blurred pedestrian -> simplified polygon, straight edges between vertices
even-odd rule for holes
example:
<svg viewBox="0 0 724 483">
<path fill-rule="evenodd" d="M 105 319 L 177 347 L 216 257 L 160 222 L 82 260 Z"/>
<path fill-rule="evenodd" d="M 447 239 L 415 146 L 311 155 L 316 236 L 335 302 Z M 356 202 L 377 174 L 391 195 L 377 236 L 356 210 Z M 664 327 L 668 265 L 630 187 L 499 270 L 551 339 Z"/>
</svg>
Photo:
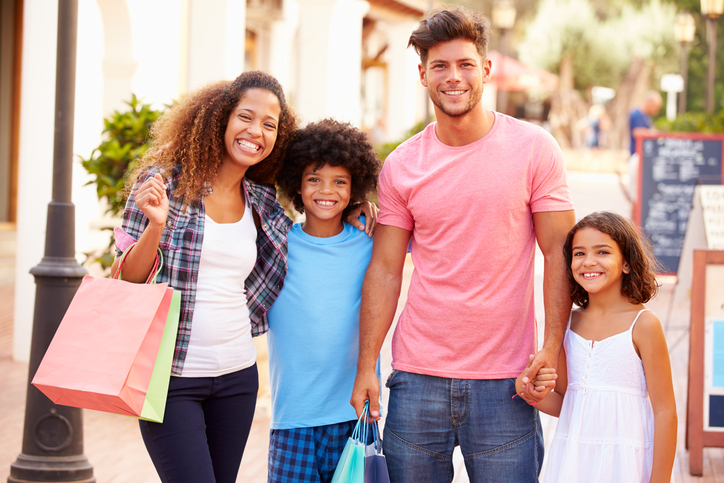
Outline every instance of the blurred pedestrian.
<svg viewBox="0 0 724 483">
<path fill-rule="evenodd" d="M 638 179 L 640 158 L 636 152 L 636 136 L 654 132 L 652 118 L 658 114 L 663 104 L 662 96 L 656 91 L 652 90 L 646 93 L 643 101 L 639 106 L 632 110 L 629 116 L 630 152 L 630 156 L 628 165 L 629 169 L 629 195 L 631 200 L 635 202 L 637 197 L 638 189 Z"/>
</svg>

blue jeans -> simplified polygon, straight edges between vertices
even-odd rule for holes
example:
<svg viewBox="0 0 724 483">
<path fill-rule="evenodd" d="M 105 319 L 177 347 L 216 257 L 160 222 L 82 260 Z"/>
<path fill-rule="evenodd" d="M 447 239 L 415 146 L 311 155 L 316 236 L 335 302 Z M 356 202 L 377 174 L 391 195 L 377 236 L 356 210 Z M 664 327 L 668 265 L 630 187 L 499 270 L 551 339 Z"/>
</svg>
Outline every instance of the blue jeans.
<svg viewBox="0 0 724 483">
<path fill-rule="evenodd" d="M 455 446 L 460 445 L 470 482 L 518 483 L 537 482 L 543 460 L 544 448 L 540 420 L 536 410 L 518 397 L 511 399 L 515 392 L 515 379 L 484 380 L 449 379 L 393 370 L 387 382 L 390 391 L 389 408 L 384 431 L 383 447 L 387 462 L 391 483 L 429 483 L 451 482 L 453 478 L 452 454 Z"/>
<path fill-rule="evenodd" d="M 257 365 L 218 377 L 171 377 L 163 424 L 140 420 L 140 428 L 143 439 L 152 461 L 163 483 L 232 483 L 236 481 L 243 453 L 250 430 L 255 409 L 258 386 Z"/>
</svg>

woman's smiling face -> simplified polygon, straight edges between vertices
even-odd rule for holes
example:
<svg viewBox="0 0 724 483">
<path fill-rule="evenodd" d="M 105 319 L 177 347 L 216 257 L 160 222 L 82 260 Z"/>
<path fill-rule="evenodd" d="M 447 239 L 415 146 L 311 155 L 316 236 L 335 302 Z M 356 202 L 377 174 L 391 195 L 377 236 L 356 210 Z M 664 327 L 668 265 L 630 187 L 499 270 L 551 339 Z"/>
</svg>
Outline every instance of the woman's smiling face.
<svg viewBox="0 0 724 483">
<path fill-rule="evenodd" d="M 281 109 L 279 100 L 273 92 L 260 88 L 252 88 L 247 91 L 232 111 L 227 124 L 224 139 L 226 155 L 223 161 L 237 164 L 246 169 L 264 160 L 272 151 L 277 138 Z"/>
</svg>

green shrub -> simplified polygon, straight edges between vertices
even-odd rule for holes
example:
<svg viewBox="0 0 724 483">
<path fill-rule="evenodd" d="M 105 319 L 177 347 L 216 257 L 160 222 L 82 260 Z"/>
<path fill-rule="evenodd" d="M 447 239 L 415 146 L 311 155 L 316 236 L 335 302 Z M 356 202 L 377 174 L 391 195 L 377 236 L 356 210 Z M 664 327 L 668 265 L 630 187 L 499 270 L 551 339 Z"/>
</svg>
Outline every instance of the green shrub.
<svg viewBox="0 0 724 483">
<path fill-rule="evenodd" d="M 656 121 L 656 128 L 663 131 L 688 132 L 711 133 L 724 133 L 724 109 L 717 114 L 710 114 L 702 112 L 688 112 L 678 116 L 673 121 L 669 121 L 664 116 Z"/>
<path fill-rule="evenodd" d="M 99 146 L 95 148 L 87 159 L 80 157 L 82 165 L 94 178 L 86 184 L 95 184 L 99 200 L 105 199 L 108 204 L 107 213 L 116 216 L 123 212 L 125 205 L 123 194 L 126 173 L 133 169 L 135 162 L 142 157 L 150 145 L 149 130 L 152 123 L 162 114 L 163 110 L 155 110 L 148 104 L 144 104 L 133 94 L 131 100 L 126 103 L 130 109 L 123 111 L 117 111 L 104 120 L 103 140 Z M 113 246 L 112 236 L 109 245 L 101 254 L 86 254 L 87 258 L 86 263 L 98 262 L 105 269 L 112 265 L 113 257 L 111 250 Z"/>
<path fill-rule="evenodd" d="M 416 124 L 408 131 L 405 134 L 402 139 L 392 142 L 385 143 L 375 146 L 375 150 L 383 163 L 388 155 L 397 148 L 400 144 L 416 134 L 422 131 L 427 125 L 425 121 L 421 121 Z"/>
</svg>

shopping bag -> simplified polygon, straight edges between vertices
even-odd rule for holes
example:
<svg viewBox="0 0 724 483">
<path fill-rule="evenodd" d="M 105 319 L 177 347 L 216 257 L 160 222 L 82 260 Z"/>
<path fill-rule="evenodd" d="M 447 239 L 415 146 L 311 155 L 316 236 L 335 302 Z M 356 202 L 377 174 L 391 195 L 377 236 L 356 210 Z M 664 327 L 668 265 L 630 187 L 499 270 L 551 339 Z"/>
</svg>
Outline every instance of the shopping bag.
<svg viewBox="0 0 724 483">
<path fill-rule="evenodd" d="M 390 483 L 390 481 L 385 456 L 382 454 L 377 423 L 376 421 L 371 424 L 374 438 L 374 444 L 370 446 L 375 449 L 372 453 L 365 456 L 365 460 L 364 483 Z"/>
<path fill-rule="evenodd" d="M 140 419 L 162 423 L 164 415 L 169 384 L 179 322 L 181 293 L 174 290 L 164 331 L 141 414 Z"/>
<path fill-rule="evenodd" d="M 331 483 L 364 483 L 365 465 L 366 430 L 368 415 L 368 405 L 366 405 L 356 424 L 352 434 L 346 443 L 341 456 L 334 473 Z"/>
<path fill-rule="evenodd" d="M 152 284 L 162 262 L 159 257 L 146 284 L 135 284 L 116 279 L 97 278 L 85 276 L 41 362 L 32 383 L 56 404 L 85 408 L 156 420 L 164 414 L 159 409 L 159 395 L 163 390 L 166 371 L 170 374 L 170 360 L 167 368 L 159 366 L 159 373 L 144 415 L 148 392 L 168 320 L 172 319 L 167 338 L 174 339 L 178 324 L 178 308 L 170 315 L 175 292 L 165 284 Z M 164 361 L 168 359 L 168 346 L 162 350 Z M 122 265 L 130 247 L 120 260 Z"/>
</svg>

